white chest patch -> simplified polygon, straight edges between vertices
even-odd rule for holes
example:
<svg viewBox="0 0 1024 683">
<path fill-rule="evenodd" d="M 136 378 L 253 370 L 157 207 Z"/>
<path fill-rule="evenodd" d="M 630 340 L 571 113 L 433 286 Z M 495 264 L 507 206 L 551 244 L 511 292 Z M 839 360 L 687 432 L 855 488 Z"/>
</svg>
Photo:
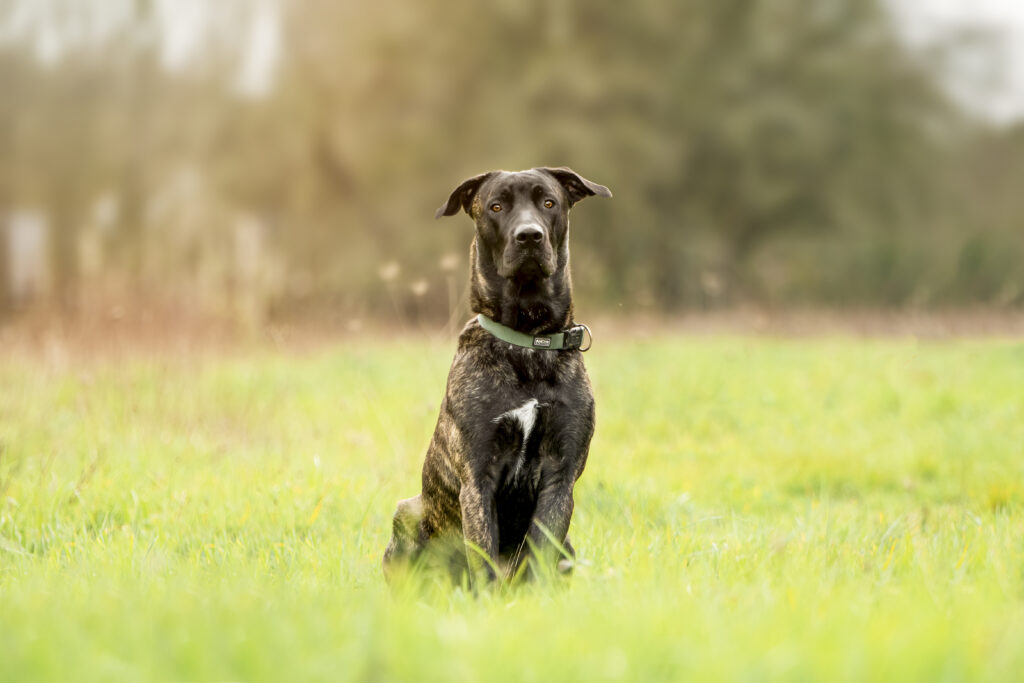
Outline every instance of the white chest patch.
<svg viewBox="0 0 1024 683">
<path fill-rule="evenodd" d="M 513 472 L 513 477 L 519 477 L 525 463 L 525 456 L 528 441 L 536 422 L 539 403 L 536 398 L 531 398 L 519 407 L 505 412 L 494 419 L 496 423 L 508 418 L 519 424 L 523 435 L 522 444 Z"/>
<path fill-rule="evenodd" d="M 494 422 L 500 422 L 502 419 L 509 418 L 516 422 L 518 422 L 522 430 L 524 447 L 535 425 L 537 414 L 538 402 L 536 398 L 531 398 L 519 407 L 505 412 L 494 419 Z"/>
</svg>

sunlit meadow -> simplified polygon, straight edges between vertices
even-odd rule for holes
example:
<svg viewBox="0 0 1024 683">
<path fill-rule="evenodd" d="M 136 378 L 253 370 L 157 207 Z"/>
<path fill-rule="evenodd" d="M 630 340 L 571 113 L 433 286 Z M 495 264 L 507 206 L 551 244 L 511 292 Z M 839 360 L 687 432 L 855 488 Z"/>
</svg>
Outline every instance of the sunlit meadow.
<svg viewBox="0 0 1024 683">
<path fill-rule="evenodd" d="M 0 680 L 360 680 L 510 681 L 621 680 L 1013 680 L 1024 672 L 1024 344 L 1011 342 L 667 337 L 599 342 L 587 358 L 598 401 L 598 426 L 587 469 L 577 487 L 572 537 L 581 557 L 569 583 L 494 590 L 478 597 L 436 584 L 392 595 L 378 569 L 395 500 L 418 493 L 418 471 L 440 402 L 452 344 L 356 339 L 301 350 L 258 345 L 215 351 L 79 357 L 74 349 L 10 352 L 0 357 Z"/>
</svg>

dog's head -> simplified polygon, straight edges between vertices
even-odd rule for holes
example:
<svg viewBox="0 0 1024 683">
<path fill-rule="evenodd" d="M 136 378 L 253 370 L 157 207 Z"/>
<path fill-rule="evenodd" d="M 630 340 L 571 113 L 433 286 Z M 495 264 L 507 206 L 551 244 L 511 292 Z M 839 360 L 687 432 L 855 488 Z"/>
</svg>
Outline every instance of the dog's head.
<svg viewBox="0 0 1024 683">
<path fill-rule="evenodd" d="M 571 286 L 568 271 L 568 212 L 575 203 L 588 196 L 612 196 L 608 188 L 587 180 L 568 168 L 537 168 L 519 172 L 493 171 L 467 179 L 456 188 L 436 213 L 436 217 L 455 215 L 461 208 L 474 219 L 477 235 L 472 245 L 471 307 L 517 330 L 536 333 L 556 330 L 570 322 L 572 317 Z"/>
<path fill-rule="evenodd" d="M 436 213 L 436 217 L 455 215 L 461 208 L 474 219 L 477 231 L 479 257 L 488 257 L 496 273 L 504 279 L 521 283 L 549 278 L 564 266 L 567 253 L 568 211 L 578 200 L 595 195 L 610 197 L 611 193 L 606 187 L 589 181 L 567 168 L 537 168 L 519 172 L 493 171 L 467 179 L 456 188 Z"/>
</svg>

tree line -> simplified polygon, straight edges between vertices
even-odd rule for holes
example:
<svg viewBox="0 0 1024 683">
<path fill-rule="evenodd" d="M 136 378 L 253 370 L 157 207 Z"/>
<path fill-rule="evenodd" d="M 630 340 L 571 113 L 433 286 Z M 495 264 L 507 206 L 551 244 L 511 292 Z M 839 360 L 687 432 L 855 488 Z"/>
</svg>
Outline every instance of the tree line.
<svg viewBox="0 0 1024 683">
<path fill-rule="evenodd" d="M 46 225 L 42 286 L 30 299 L 71 312 L 98 302 L 185 301 L 262 318 L 331 310 L 342 315 L 446 316 L 457 306 L 472 226 L 465 219 L 433 223 L 432 210 L 463 177 L 491 168 L 567 165 L 614 190 L 616 199 L 598 206 L 583 202 L 574 213 L 574 274 L 582 301 L 593 308 L 661 311 L 749 303 L 879 306 L 1024 304 L 1024 206 L 1014 180 L 1024 168 L 1024 127 L 993 128 L 962 109 L 942 85 L 941 53 L 908 49 L 884 4 L 876 0 L 774 0 L 502 1 L 483 7 L 467 0 L 398 0 L 378 5 L 320 0 L 217 3 L 183 67 L 167 68 L 167 4 L 135 1 L 102 37 L 76 40 L 103 10 L 96 0 L 80 11 L 48 16 L 46 25 L 8 26 L 0 50 L 0 222 L 7 229 L 0 261 L 0 306 L 9 312 L 30 303 L 11 271 L 21 269 L 18 234 Z M 247 37 L 260 19 L 280 44 L 265 89 L 247 93 L 238 75 L 259 46 Z M 38 48 L 43 29 L 67 36 L 57 56 L 41 59 Z M 11 17 L 29 0 L 5 0 Z"/>
</svg>

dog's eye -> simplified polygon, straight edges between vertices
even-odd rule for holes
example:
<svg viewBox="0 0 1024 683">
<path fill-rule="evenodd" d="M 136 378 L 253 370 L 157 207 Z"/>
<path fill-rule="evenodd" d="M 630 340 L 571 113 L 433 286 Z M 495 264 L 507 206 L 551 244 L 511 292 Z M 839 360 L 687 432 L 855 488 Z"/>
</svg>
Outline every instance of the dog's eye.
<svg viewBox="0 0 1024 683">
<path fill-rule="evenodd" d="M 549 209 L 554 207 L 554 201 L 550 199 L 549 199 L 543 202 L 544 207 Z"/>
<path fill-rule="evenodd" d="M 492 212 L 496 213 L 501 211 L 502 209 L 501 205 L 497 203 L 493 204 L 492 204 L 490 208 Z"/>
</svg>

